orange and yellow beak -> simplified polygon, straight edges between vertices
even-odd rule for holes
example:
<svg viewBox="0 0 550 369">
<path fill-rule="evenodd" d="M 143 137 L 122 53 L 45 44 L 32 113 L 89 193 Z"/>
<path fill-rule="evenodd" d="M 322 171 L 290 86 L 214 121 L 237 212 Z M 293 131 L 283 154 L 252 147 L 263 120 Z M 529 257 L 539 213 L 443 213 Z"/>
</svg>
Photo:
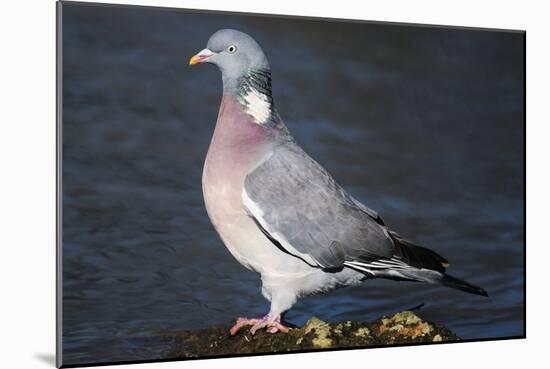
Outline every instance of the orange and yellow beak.
<svg viewBox="0 0 550 369">
<path fill-rule="evenodd" d="M 199 64 L 203 62 L 212 56 L 214 53 L 208 49 L 203 49 L 198 53 L 190 58 L 189 63 L 189 65 L 192 65 Z"/>
</svg>

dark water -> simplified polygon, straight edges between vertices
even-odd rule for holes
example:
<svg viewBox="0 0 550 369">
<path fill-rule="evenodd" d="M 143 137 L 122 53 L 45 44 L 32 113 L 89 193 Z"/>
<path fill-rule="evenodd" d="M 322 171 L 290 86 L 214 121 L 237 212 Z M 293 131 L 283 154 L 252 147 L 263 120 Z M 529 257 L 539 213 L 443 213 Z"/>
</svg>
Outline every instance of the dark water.
<svg viewBox="0 0 550 369">
<path fill-rule="evenodd" d="M 220 73 L 212 66 L 188 67 L 188 57 L 205 47 L 209 35 L 220 28 L 236 28 L 252 34 L 262 45 L 272 65 L 275 101 L 282 117 L 303 148 L 326 167 L 348 191 L 381 214 L 389 225 L 406 237 L 436 250 L 452 262 L 449 272 L 488 289 L 488 299 L 440 287 L 380 280 L 299 301 L 286 317 L 298 326 L 313 315 L 332 322 L 346 319 L 369 320 L 423 303 L 422 316 L 448 326 L 464 339 L 523 335 L 524 202 L 523 39 L 521 34 L 190 13 L 163 10 L 65 5 L 63 23 L 63 348 L 64 364 L 161 358 L 167 347 L 153 335 L 159 330 L 191 330 L 228 322 L 238 315 L 259 316 L 268 311 L 268 304 L 260 294 L 260 279 L 237 263 L 218 239 L 206 215 L 201 194 L 201 169 L 216 119 L 221 93 Z"/>
</svg>

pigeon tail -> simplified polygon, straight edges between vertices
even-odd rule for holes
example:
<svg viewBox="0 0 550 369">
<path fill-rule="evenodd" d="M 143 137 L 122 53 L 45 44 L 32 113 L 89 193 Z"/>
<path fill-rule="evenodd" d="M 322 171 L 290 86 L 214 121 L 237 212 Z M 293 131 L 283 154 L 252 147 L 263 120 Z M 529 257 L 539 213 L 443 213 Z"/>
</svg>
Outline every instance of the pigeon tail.
<svg viewBox="0 0 550 369">
<path fill-rule="evenodd" d="M 488 294 L 486 290 L 478 286 L 469 283 L 465 281 L 447 274 L 443 274 L 442 278 L 440 283 L 448 287 L 460 290 L 465 292 L 483 296 L 488 297 Z"/>
<path fill-rule="evenodd" d="M 416 245 L 392 235 L 395 242 L 396 247 L 394 256 L 409 265 L 421 269 L 427 269 L 444 272 L 449 265 L 449 262 L 444 258 L 431 249 Z"/>
<path fill-rule="evenodd" d="M 415 280 L 428 283 L 437 283 L 466 292 L 484 296 L 488 296 L 487 292 L 482 288 L 471 284 L 465 281 L 445 273 L 446 269 L 449 265 L 448 261 L 434 251 L 430 249 L 416 245 L 402 238 L 394 232 L 390 231 L 390 234 L 396 245 L 396 253 L 395 257 L 403 261 L 412 268 L 400 272 L 405 276 L 408 276 L 411 280 Z"/>
<path fill-rule="evenodd" d="M 487 292 L 482 288 L 474 285 L 445 273 L 446 269 L 449 265 L 448 261 L 433 250 L 413 244 L 408 241 L 403 239 L 393 231 L 389 231 L 390 235 L 394 241 L 395 245 L 395 250 L 394 255 L 390 258 L 374 258 L 368 255 L 360 257 L 359 260 L 345 262 L 345 265 L 371 276 L 389 279 L 422 282 L 426 283 L 439 284 L 466 292 L 483 296 L 488 296 Z"/>
</svg>

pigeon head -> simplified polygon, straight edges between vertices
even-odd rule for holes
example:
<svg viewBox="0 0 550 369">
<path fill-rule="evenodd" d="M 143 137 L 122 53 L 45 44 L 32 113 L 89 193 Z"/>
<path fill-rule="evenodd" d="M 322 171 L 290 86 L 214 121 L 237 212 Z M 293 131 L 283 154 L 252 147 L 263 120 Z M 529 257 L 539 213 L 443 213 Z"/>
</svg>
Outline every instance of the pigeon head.
<svg viewBox="0 0 550 369">
<path fill-rule="evenodd" d="M 207 47 L 195 55 L 190 59 L 189 64 L 192 65 L 203 63 L 209 63 L 217 65 L 221 71 L 224 84 L 224 89 L 229 89 L 236 88 L 240 79 L 248 76 L 256 71 L 269 71 L 269 64 L 261 48 L 253 38 L 242 32 L 230 29 L 223 29 L 214 33 L 208 41 Z"/>
<path fill-rule="evenodd" d="M 214 33 L 207 42 L 207 47 L 192 57 L 189 62 L 190 65 L 209 63 L 217 65 L 222 73 L 224 94 L 234 97 L 241 105 L 244 112 L 251 116 L 254 122 L 263 126 L 275 127 L 282 131 L 286 129 L 282 123 L 274 107 L 271 89 L 271 73 L 267 59 L 258 43 L 250 36 L 242 32 L 230 29 L 223 29 Z"/>
</svg>

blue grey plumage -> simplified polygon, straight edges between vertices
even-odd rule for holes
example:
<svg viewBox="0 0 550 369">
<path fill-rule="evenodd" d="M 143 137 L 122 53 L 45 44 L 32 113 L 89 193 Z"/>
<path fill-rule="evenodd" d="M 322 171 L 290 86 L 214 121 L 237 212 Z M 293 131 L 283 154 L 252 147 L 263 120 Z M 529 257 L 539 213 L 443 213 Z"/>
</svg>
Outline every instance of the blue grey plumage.
<svg viewBox="0 0 550 369">
<path fill-rule="evenodd" d="M 296 250 L 295 254 L 312 266 L 328 269 L 342 269 L 346 260 L 354 260 L 364 255 L 390 258 L 394 253 L 395 247 L 386 229 L 377 222 L 376 212 L 358 206 L 356 201 L 339 186 L 326 170 L 305 153 L 294 141 L 290 140 L 282 143 L 274 148 L 270 157 L 260 165 L 245 178 L 244 190 L 257 209 L 247 208 L 265 229 L 270 234 L 277 233 Z"/>
<path fill-rule="evenodd" d="M 386 226 L 380 216 L 373 210 L 362 204 L 345 192 L 325 169 L 304 152 L 291 138 L 277 145 L 266 160 L 246 176 L 244 184 L 244 205 L 251 216 L 276 246 L 313 267 L 318 267 L 328 271 L 336 271 L 348 267 L 364 272 L 368 276 L 442 284 L 476 294 L 486 295 L 485 290 L 444 274 L 449 262 L 433 251 L 407 241 Z"/>
</svg>

